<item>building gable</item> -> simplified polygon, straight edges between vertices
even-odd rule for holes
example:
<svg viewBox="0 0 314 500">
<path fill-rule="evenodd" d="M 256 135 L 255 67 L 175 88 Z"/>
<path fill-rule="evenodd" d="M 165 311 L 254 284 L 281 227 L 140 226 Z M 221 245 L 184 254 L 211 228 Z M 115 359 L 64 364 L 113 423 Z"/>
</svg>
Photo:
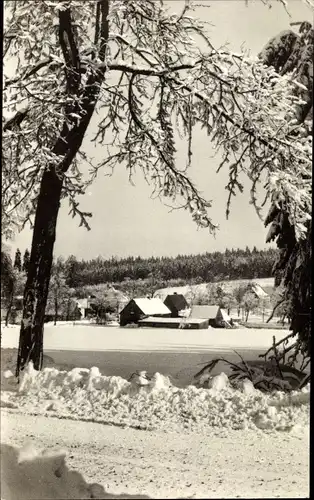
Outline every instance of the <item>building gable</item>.
<svg viewBox="0 0 314 500">
<path fill-rule="evenodd" d="M 170 311 L 160 299 L 134 298 L 124 307 L 120 313 L 120 325 L 124 326 L 129 323 L 137 323 L 141 319 L 148 316 L 162 316 L 166 317 L 171 315 Z"/>
<path fill-rule="evenodd" d="M 165 315 L 170 314 L 171 311 L 169 309 L 162 301 L 161 299 L 155 298 L 135 298 L 137 299 L 133 299 L 136 304 L 143 313 L 143 314 L 148 315 Z"/>
<path fill-rule="evenodd" d="M 164 301 L 164 303 L 170 310 L 173 315 L 178 315 L 179 311 L 181 311 L 187 308 L 188 308 L 188 304 L 185 298 L 182 294 L 170 294 L 172 295 L 168 295 Z"/>
<path fill-rule="evenodd" d="M 216 319 L 217 316 L 219 312 L 219 306 L 213 305 L 204 305 L 206 306 L 200 305 L 195 305 L 193 306 L 192 307 L 190 317 L 194 318 L 207 319 Z"/>
</svg>

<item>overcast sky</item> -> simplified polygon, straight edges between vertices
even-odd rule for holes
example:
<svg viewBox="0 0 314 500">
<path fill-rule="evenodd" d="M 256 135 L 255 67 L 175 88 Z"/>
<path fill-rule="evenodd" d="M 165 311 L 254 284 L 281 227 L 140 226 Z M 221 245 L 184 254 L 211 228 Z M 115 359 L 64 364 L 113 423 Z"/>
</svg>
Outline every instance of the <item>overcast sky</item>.
<svg viewBox="0 0 314 500">
<path fill-rule="evenodd" d="M 251 247 L 266 248 L 265 239 L 267 231 L 249 202 L 248 184 L 245 182 L 247 189 L 233 201 L 229 221 L 225 219 L 227 171 L 215 174 L 219 162 L 212 155 L 209 141 L 205 134 L 200 133 L 194 139 L 193 165 L 190 171 L 190 176 L 207 199 L 213 200 L 212 217 L 220 226 L 215 239 L 204 229 L 198 230 L 187 211 L 171 211 L 158 200 L 150 199 L 151 190 L 142 177 L 139 170 L 134 179 L 135 187 L 129 184 L 127 171 L 122 165 L 117 168 L 112 177 L 99 176 L 97 180 L 81 200 L 81 207 L 93 213 L 90 231 L 78 226 L 78 220 L 71 218 L 68 214 L 68 202 L 64 201 L 60 210 L 54 254 L 66 256 L 73 254 L 78 258 L 85 258 L 138 255 L 145 257 L 154 256 L 201 253 L 230 248 L 243 248 L 247 245 Z M 242 45 L 254 55 L 260 51 L 270 38 L 285 29 L 289 29 L 289 23 L 293 21 L 313 20 L 310 9 L 300 0 L 289 0 L 290 18 L 278 1 L 274 1 L 270 10 L 258 0 L 251 0 L 246 8 L 244 0 L 206 0 L 202 0 L 194 15 L 210 22 L 214 25 L 210 30 L 213 45 L 218 47 L 228 41 L 230 50 L 239 51 Z M 18 246 L 23 251 L 31 246 L 31 229 L 26 229 L 10 243 L 13 253 Z M 179 9 L 182 4 L 181 0 L 171 0 L 171 10 Z M 106 153 L 98 146 L 97 150 L 91 153 L 96 157 Z"/>
</svg>

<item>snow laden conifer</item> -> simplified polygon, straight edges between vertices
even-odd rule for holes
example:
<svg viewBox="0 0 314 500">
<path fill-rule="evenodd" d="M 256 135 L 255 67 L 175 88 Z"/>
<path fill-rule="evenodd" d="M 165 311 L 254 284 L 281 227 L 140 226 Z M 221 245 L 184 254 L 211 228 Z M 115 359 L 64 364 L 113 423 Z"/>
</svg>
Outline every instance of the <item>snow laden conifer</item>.
<svg viewBox="0 0 314 500">
<path fill-rule="evenodd" d="M 264 224 L 269 227 L 267 241 L 276 240 L 280 253 L 274 268 L 277 285 L 284 284 L 283 295 L 280 301 L 285 303 L 286 312 L 291 320 L 291 326 L 292 334 L 279 343 L 290 351 L 289 362 L 293 364 L 298 354 L 302 354 L 304 358 L 302 365 L 305 366 L 309 363 L 310 355 L 311 321 L 311 237 L 312 221 L 311 217 L 312 207 L 311 199 L 312 195 L 312 172 L 310 168 L 299 171 L 293 183 L 292 176 L 295 175 L 288 164 L 286 168 L 276 173 L 269 188 L 271 194 L 272 204 Z M 260 54 L 260 59 L 268 65 L 274 67 L 279 74 L 284 75 L 290 74 L 296 81 L 295 94 L 301 96 L 302 102 L 296 107 L 293 121 L 296 127 L 293 133 L 308 151 L 309 158 L 311 158 L 312 149 L 313 89 L 313 55 L 314 30 L 309 22 L 301 22 L 298 34 L 291 30 L 283 32 L 271 39 Z M 290 213 L 303 212 L 302 219 L 294 220 Z M 287 347 L 287 342 L 290 337 L 296 337 L 295 342 Z M 277 184 L 280 177 L 283 181 L 282 189 L 278 190 Z M 286 349 L 282 350 L 279 358 L 284 359 Z M 294 197 L 294 207 L 288 203 Z M 303 123 L 303 128 L 298 127 Z"/>
<path fill-rule="evenodd" d="M 206 24 L 193 17 L 193 6 L 188 0 L 181 11 L 172 14 L 161 0 L 92 0 L 58 0 L 7 1 L 4 37 L 5 75 L 8 60 L 15 61 L 14 76 L 4 78 L 3 214 L 4 228 L 9 228 L 12 215 L 18 228 L 30 221 L 33 225 L 33 237 L 27 283 L 25 290 L 17 373 L 32 359 L 36 369 L 42 366 L 43 322 L 50 277 L 57 219 L 61 199 L 67 198 L 70 204 L 70 214 L 79 216 L 81 224 L 87 226 L 90 215 L 80 209 L 77 199 L 96 178 L 100 169 L 113 169 L 120 164 L 125 166 L 131 180 L 135 169 L 142 171 L 155 195 L 177 207 L 188 209 L 195 223 L 213 233 L 218 228 L 210 212 L 211 202 L 203 197 L 190 177 L 193 147 L 193 132 L 201 125 L 220 156 L 220 168 L 227 168 L 229 172 L 227 211 L 228 215 L 232 196 L 243 189 L 239 177 L 244 171 L 252 181 L 252 202 L 260 209 L 256 194 L 258 181 L 267 179 L 266 196 L 284 198 L 288 218 L 298 240 L 305 238 L 310 200 L 310 187 L 299 180 L 309 174 L 311 161 L 304 123 L 295 123 L 295 110 L 303 100 L 294 90 L 300 85 L 290 74 L 279 75 L 274 68 L 240 54 L 213 47 L 206 31 Z M 186 163 L 178 165 L 176 159 L 177 135 L 186 140 Z M 103 152 L 101 161 L 96 163 L 88 152 L 87 144 L 92 139 Z M 90 130 L 96 130 L 95 137 L 90 137 Z"/>
</svg>

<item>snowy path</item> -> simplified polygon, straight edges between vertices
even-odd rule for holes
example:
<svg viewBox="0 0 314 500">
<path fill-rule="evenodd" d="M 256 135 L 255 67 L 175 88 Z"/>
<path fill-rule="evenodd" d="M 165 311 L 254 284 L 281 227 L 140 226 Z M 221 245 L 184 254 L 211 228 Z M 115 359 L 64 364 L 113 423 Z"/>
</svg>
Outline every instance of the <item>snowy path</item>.
<svg viewBox="0 0 314 500">
<path fill-rule="evenodd" d="M 37 445 L 52 449 L 63 447 L 69 451 L 67 462 L 69 466 L 82 472 L 86 480 L 103 484 L 113 493 L 146 494 L 154 498 L 192 498 L 267 498 L 276 497 L 289 498 L 309 497 L 309 434 L 292 435 L 287 433 L 219 430 L 210 429 L 207 435 L 193 433 L 184 435 L 160 433 L 156 431 L 141 431 L 133 429 L 113 427 L 100 424 L 67 421 L 40 416 L 36 417 L 3 410 L 1 420 L 2 442 L 21 446 L 32 439 Z"/>
</svg>

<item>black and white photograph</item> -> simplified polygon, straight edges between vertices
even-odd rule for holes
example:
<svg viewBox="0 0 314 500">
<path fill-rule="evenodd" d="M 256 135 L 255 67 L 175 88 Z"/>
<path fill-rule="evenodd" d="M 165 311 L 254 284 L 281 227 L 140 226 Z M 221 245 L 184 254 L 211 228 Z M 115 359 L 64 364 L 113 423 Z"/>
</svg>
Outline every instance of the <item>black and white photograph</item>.
<svg viewBox="0 0 314 500">
<path fill-rule="evenodd" d="M 311 274 L 314 0 L 3 0 L 2 160 L 1 165 L 1 500 L 310 498 Z"/>
</svg>

